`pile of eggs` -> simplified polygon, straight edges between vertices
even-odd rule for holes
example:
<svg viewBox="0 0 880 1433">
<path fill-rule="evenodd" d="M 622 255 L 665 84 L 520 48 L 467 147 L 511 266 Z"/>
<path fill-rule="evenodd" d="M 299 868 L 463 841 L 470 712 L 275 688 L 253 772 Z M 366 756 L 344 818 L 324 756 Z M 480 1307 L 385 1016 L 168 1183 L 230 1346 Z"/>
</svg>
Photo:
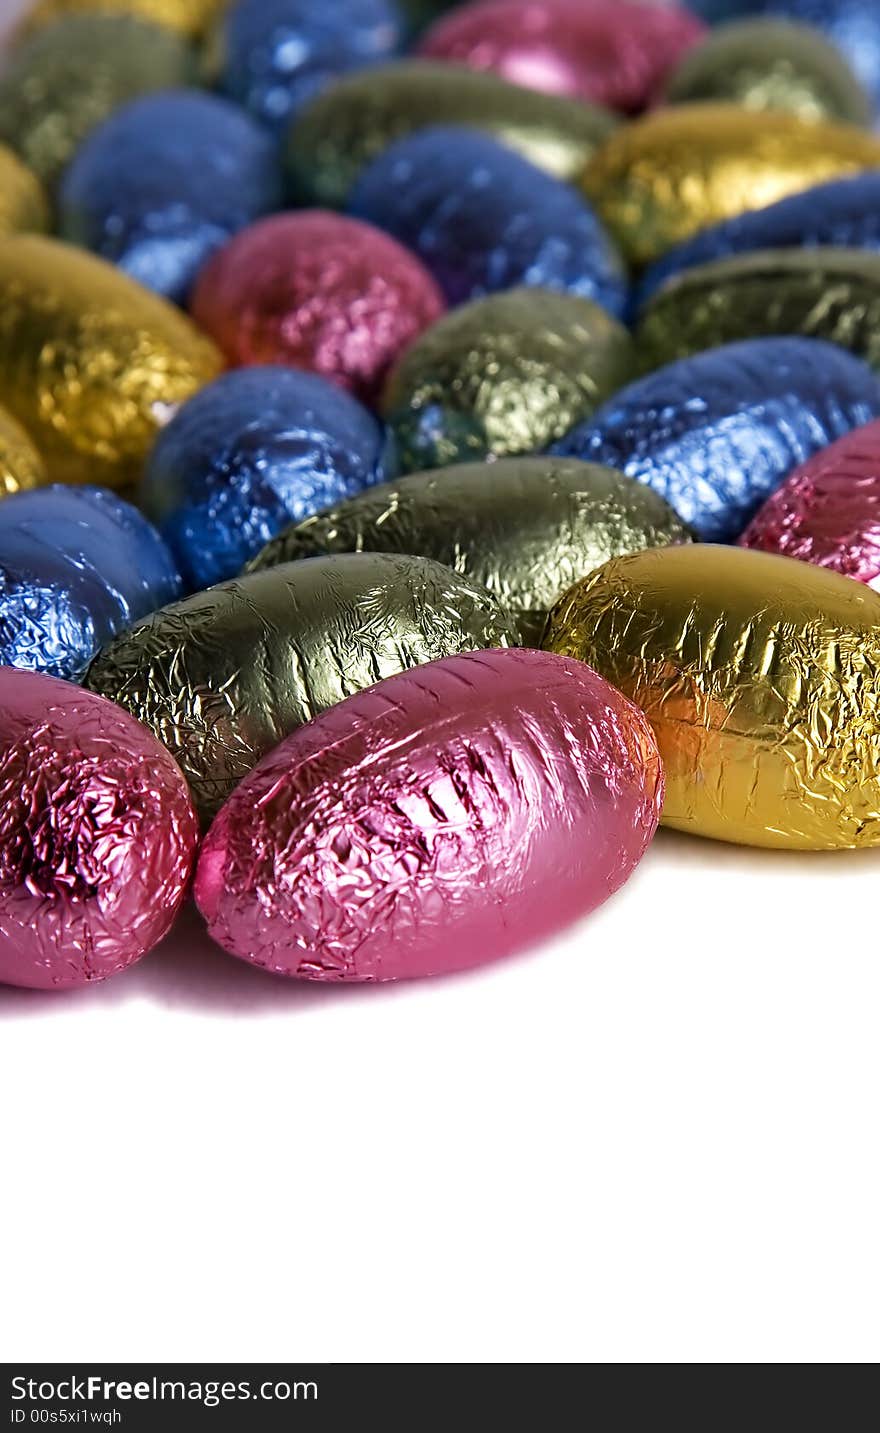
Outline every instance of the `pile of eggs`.
<svg viewBox="0 0 880 1433">
<path fill-rule="evenodd" d="M 373 981 L 450 972 L 508 955 L 586 915 L 627 880 L 662 823 L 713 840 L 811 851 L 880 846 L 880 4 L 870 0 L 485 0 L 35 0 L 8 38 L 0 67 L 0 982 L 56 990 L 116 974 L 161 942 L 190 893 L 219 947 L 274 974 L 318 980 Z"/>
</svg>

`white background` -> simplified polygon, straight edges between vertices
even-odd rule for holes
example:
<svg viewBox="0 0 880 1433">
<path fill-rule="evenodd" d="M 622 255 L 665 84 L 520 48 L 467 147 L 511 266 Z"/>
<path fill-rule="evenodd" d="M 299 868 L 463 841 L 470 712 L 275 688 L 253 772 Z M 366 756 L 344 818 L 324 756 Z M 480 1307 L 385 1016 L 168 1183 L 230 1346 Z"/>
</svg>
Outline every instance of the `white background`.
<svg viewBox="0 0 880 1433">
<path fill-rule="evenodd" d="M 878 1357 L 880 1257 L 878 854 L 813 857 L 739 851 L 663 833 L 628 888 L 567 939 L 498 968 L 436 983 L 364 990 L 303 987 L 268 979 L 211 948 L 191 913 L 165 949 L 108 985 L 57 998 L 0 989 L 0 1099 L 3 1105 L 0 1259 L 0 1355 L 7 1360 L 872 1361 Z"/>
</svg>

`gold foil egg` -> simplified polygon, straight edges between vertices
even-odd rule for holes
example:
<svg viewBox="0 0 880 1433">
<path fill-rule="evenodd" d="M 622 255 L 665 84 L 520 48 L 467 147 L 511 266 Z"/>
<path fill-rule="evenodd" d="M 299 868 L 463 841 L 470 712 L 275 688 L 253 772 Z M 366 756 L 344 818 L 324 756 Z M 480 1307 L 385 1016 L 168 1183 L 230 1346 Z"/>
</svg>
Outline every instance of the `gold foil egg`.
<svg viewBox="0 0 880 1433">
<path fill-rule="evenodd" d="M 619 124 L 611 113 L 597 106 L 520 87 L 496 75 L 423 60 L 408 60 L 382 66 L 372 66 L 334 82 L 307 107 L 290 131 L 287 148 L 288 171 L 293 191 L 300 202 L 342 208 L 360 171 L 395 140 L 430 125 L 459 124 L 485 130 L 542 169 L 558 178 L 574 181 L 596 149 Z"/>
<path fill-rule="evenodd" d="M 615 559 L 570 590 L 552 612 L 543 646 L 588 662 L 643 709 L 654 730 L 668 780 L 663 822 L 682 831 L 741 844 L 794 849 L 853 848 L 880 845 L 880 595 L 837 573 L 787 558 L 739 548 L 697 545 L 657 549 Z"/>
<path fill-rule="evenodd" d="M 0 143 L 0 237 L 10 233 L 31 231 L 42 232 L 48 227 L 48 206 L 41 183 L 8 147 Z"/>
<path fill-rule="evenodd" d="M 434 324 L 407 351 L 389 378 L 382 405 L 397 437 L 403 470 L 427 469 L 492 456 L 503 457 L 542 450 L 591 413 L 602 401 L 634 377 L 636 358 L 631 337 L 623 326 L 598 305 L 569 293 L 524 286 L 457 307 Z"/>
<path fill-rule="evenodd" d="M 756 209 L 830 179 L 880 167 L 880 139 L 853 126 L 803 120 L 785 112 L 763 113 L 730 104 L 686 104 L 658 110 L 612 134 L 588 165 L 582 178 L 583 188 L 625 253 L 636 263 L 646 264 L 699 230 L 752 209 Z"/>
<path fill-rule="evenodd" d="M 129 16 L 152 22 L 190 37 L 199 37 L 223 12 L 231 0 L 38 0 L 27 12 L 18 29 L 17 34 L 26 35 L 65 16 L 85 14 L 105 14 Z"/>
<path fill-rule="evenodd" d="M 88 133 L 121 105 L 145 93 L 187 85 L 195 79 L 196 61 L 191 47 L 181 34 L 122 14 L 76 13 L 38 30 L 13 51 L 0 75 L 0 139 L 14 149 L 50 190 Z"/>
<path fill-rule="evenodd" d="M 675 104 L 697 101 L 730 101 L 755 110 L 786 110 L 808 120 L 832 119 L 860 125 L 869 125 L 873 106 L 840 51 L 810 25 L 762 17 L 719 26 L 687 53 L 667 84 L 666 101 Z"/>
<path fill-rule="evenodd" d="M 122 705 L 147 726 L 173 754 L 188 778 L 200 816 L 210 820 L 236 785 L 283 737 L 322 711 L 392 674 L 462 651 L 517 645 L 516 628 L 496 600 L 480 586 L 433 561 L 413 556 L 360 553 L 287 564 L 221 584 L 157 611 L 108 644 L 88 669 L 86 686 Z"/>
<path fill-rule="evenodd" d="M 18 235 L 0 240 L 0 395 L 5 405 L 37 442 L 54 480 L 121 487 L 137 479 L 157 432 L 181 403 L 221 371 L 221 355 L 184 315 L 106 262 L 72 246 L 42 237 Z"/>
<path fill-rule="evenodd" d="M 688 268 L 666 282 L 644 309 L 636 340 L 641 362 L 653 367 L 743 338 L 796 335 L 832 341 L 880 369 L 880 254 L 863 249 L 820 248 L 764 250 Z"/>
<path fill-rule="evenodd" d="M 12 415 L 0 406 L 0 498 L 44 485 L 48 479 L 42 459 L 25 431 Z"/>
</svg>

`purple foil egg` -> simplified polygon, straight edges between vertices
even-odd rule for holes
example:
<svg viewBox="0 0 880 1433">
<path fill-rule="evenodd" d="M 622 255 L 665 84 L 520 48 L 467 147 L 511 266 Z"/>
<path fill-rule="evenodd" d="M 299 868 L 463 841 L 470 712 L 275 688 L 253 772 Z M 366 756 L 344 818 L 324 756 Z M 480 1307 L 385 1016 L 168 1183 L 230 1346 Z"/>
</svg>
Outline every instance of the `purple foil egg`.
<svg viewBox="0 0 880 1433">
<path fill-rule="evenodd" d="M 43 989 L 60 989 L 106 978 L 134 963 L 165 936 L 186 893 L 194 861 L 198 829 L 186 782 L 172 758 L 146 728 L 110 701 L 54 677 L 0 667 L 0 983 Z"/>
<path fill-rule="evenodd" d="M 739 539 L 739 545 L 775 553 L 829 568 L 880 591 L 880 420 L 855 429 L 793 470 L 782 485 L 769 497 Z"/>
<path fill-rule="evenodd" d="M 194 895 L 214 939 L 233 955 L 280 975 L 327 981 L 379 981 L 447 973 L 496 960 L 550 935 L 597 907 L 630 876 L 655 832 L 662 802 L 663 778 L 654 737 L 643 714 L 593 670 L 577 661 L 529 649 L 490 650 L 446 658 L 391 678 L 340 703 L 294 733 L 259 764 L 230 797 L 210 829 L 199 862 Z"/>
</svg>

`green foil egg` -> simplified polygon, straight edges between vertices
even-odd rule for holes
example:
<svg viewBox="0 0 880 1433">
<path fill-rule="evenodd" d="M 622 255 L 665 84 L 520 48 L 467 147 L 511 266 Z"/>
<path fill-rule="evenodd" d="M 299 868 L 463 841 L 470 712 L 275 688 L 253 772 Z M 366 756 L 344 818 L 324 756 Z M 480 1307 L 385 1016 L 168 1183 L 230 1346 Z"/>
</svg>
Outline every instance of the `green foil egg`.
<svg viewBox="0 0 880 1433">
<path fill-rule="evenodd" d="M 327 553 L 371 551 L 414 553 L 439 561 L 486 587 L 515 619 L 524 645 L 538 645 L 550 608 L 568 587 L 613 556 L 690 540 L 690 533 L 668 504 L 648 487 L 610 468 L 563 458 L 531 457 L 449 467 L 438 472 L 417 473 L 373 488 L 284 530 L 250 562 L 249 572 Z"/>
<path fill-rule="evenodd" d="M 598 147 L 619 124 L 614 115 L 600 107 L 520 87 L 496 75 L 423 60 L 408 60 L 369 68 L 334 82 L 310 104 L 291 128 L 287 145 L 287 170 L 292 193 L 299 202 L 342 208 L 361 170 L 395 140 L 430 125 L 461 124 L 485 130 L 558 179 L 575 180 Z"/>
<path fill-rule="evenodd" d="M 346 697 L 395 673 L 462 651 L 517 645 L 516 627 L 495 598 L 477 584 L 432 561 L 415 556 L 365 553 L 326 557 L 278 567 L 224 583 L 157 611 L 111 642 L 90 665 L 85 685 L 120 704 L 145 724 L 173 754 L 186 775 L 202 820 L 210 820 L 236 785 L 289 732 Z"/>
<path fill-rule="evenodd" d="M 880 370 L 880 254 L 860 249 L 800 248 L 760 251 L 696 266 L 668 280 L 644 309 L 637 333 L 637 348 L 643 365 L 653 368 L 712 347 L 748 337 L 796 335 L 831 340 Z"/>
<path fill-rule="evenodd" d="M 481 299 L 455 309 L 435 323 L 405 354 L 390 376 L 383 399 L 384 411 L 398 439 L 401 467 L 406 472 L 490 457 L 504 457 L 544 450 L 633 377 L 636 366 L 635 348 L 626 329 L 595 303 L 570 294 L 526 286 Z"/>
</svg>

